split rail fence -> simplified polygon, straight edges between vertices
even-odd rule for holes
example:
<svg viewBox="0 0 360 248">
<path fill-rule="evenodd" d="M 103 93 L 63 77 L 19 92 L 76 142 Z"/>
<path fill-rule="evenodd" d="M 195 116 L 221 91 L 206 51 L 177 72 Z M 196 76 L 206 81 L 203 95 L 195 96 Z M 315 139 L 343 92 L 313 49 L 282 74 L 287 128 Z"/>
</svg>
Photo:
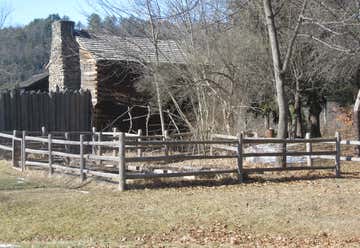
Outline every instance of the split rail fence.
<svg viewBox="0 0 360 248">
<path fill-rule="evenodd" d="M 115 130 L 111 132 L 70 132 L 55 132 L 47 133 L 43 128 L 42 132 L 13 131 L 13 133 L 0 133 L 0 150 L 10 152 L 13 166 L 22 170 L 32 166 L 48 169 L 50 176 L 56 170 L 63 171 L 80 175 L 81 180 L 85 180 L 88 175 L 117 180 L 121 191 L 126 190 L 126 179 L 140 179 L 164 177 L 177 177 L 236 173 L 241 183 L 244 179 L 244 175 L 251 173 L 259 173 L 269 171 L 319 170 L 334 170 L 336 176 L 340 177 L 340 160 L 344 160 L 340 156 L 340 145 L 345 143 L 340 141 L 340 135 L 337 133 L 335 138 L 280 139 L 254 138 L 244 137 L 243 133 L 237 136 L 215 135 L 209 140 L 188 140 L 182 139 L 192 134 L 183 134 L 160 136 L 143 136 L 140 130 L 137 134 L 122 133 Z M 166 173 L 145 172 L 130 168 L 132 163 L 169 163 L 177 161 L 196 160 L 205 159 L 235 159 L 237 167 L 233 169 L 216 169 L 181 171 Z M 307 166 L 288 166 L 256 168 L 244 168 L 244 159 L 250 157 L 265 157 L 280 157 L 297 156 L 307 156 L 309 160 Z M 292 144 L 306 144 L 306 151 L 254 152 L 245 152 L 244 147 L 258 144 L 280 144 L 284 146 Z M 186 146 L 202 146 L 208 148 L 205 152 L 196 154 L 184 153 L 179 147 Z M 314 166 L 310 163 L 316 157 L 336 160 L 333 166 Z M 321 144 L 335 144 L 334 148 L 317 151 L 312 151 L 311 146 L 316 143 Z M 104 171 L 99 165 L 106 162 L 116 165 L 116 171 Z M 156 149 L 162 152 L 150 157 L 144 153 Z M 172 153 L 177 149 L 181 151 L 176 154 Z"/>
</svg>

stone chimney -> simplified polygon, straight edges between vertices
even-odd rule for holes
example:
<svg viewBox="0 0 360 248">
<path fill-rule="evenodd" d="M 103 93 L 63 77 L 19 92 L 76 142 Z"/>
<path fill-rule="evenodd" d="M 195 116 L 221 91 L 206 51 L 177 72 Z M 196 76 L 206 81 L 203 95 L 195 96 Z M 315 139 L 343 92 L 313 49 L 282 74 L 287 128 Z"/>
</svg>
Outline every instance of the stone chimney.
<svg viewBox="0 0 360 248">
<path fill-rule="evenodd" d="M 51 50 L 49 72 L 49 91 L 55 91 L 57 87 L 61 90 L 69 89 L 72 90 L 76 90 L 80 89 L 81 75 L 80 67 L 79 48 L 74 35 L 74 22 L 68 21 L 57 21 L 52 24 L 52 35 Z"/>
</svg>

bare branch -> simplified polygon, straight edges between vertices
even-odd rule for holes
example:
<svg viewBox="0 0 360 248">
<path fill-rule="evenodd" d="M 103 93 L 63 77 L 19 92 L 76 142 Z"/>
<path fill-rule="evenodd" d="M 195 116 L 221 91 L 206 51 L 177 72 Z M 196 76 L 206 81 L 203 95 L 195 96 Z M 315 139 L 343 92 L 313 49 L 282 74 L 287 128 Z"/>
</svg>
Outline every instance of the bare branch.
<svg viewBox="0 0 360 248">
<path fill-rule="evenodd" d="M 303 21 L 303 17 L 308 1 L 309 0 L 304 0 L 298 19 L 293 35 L 288 47 L 284 61 L 281 73 L 285 73 L 287 69 L 289 63 L 293 50 L 294 45 L 298 34 L 302 23 Z"/>
<path fill-rule="evenodd" d="M 3 27 L 7 19 L 12 12 L 12 8 L 10 6 L 7 2 L 0 2 L 0 30 Z"/>
<path fill-rule="evenodd" d="M 304 37 L 312 39 L 322 44 L 331 49 L 345 53 L 351 55 L 355 54 L 356 51 L 352 50 L 348 48 L 346 48 L 342 46 L 334 44 L 331 44 L 319 38 L 312 35 L 306 34 L 300 34 L 297 36 L 302 37 Z"/>
</svg>

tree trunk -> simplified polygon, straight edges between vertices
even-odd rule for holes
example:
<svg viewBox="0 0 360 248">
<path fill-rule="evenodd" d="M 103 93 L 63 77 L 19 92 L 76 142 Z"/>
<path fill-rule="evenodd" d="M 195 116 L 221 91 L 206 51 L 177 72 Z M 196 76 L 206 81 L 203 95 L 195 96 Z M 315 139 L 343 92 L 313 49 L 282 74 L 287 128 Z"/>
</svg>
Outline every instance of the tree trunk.
<svg viewBox="0 0 360 248">
<path fill-rule="evenodd" d="M 159 114 L 161 125 L 161 132 L 164 137 L 165 135 L 165 126 L 164 115 L 162 105 L 162 101 L 160 92 L 159 79 L 159 69 L 160 65 L 159 60 L 158 36 L 158 32 L 154 19 L 152 11 L 151 4 L 150 0 L 147 0 L 146 3 L 151 29 L 151 31 L 152 41 L 155 49 L 156 67 L 154 71 L 154 85 L 156 90 L 156 94 L 157 102 L 159 110 Z"/>
<path fill-rule="evenodd" d="M 299 82 L 297 79 L 296 84 L 296 89 L 294 103 L 295 121 L 295 137 L 298 138 L 303 138 L 304 136 L 302 121 L 302 109 L 300 91 L 299 86 Z"/>
<path fill-rule="evenodd" d="M 272 7 L 271 0 L 263 0 L 264 5 L 264 9 L 269 38 L 269 41 L 271 46 L 273 63 L 274 71 L 274 75 L 276 87 L 277 98 L 279 114 L 278 133 L 277 137 L 282 139 L 287 138 L 288 132 L 288 103 L 284 87 L 284 76 L 282 72 L 282 64 L 280 56 L 280 50 L 279 45 Z"/>
<path fill-rule="evenodd" d="M 274 17 L 271 0 L 263 0 L 266 23 L 269 37 L 269 40 L 272 52 L 272 56 L 274 71 L 274 75 L 276 87 L 277 99 L 279 114 L 278 132 L 277 137 L 283 139 L 287 138 L 288 132 L 288 103 L 284 87 L 284 76 L 280 54 L 279 41 L 278 43 L 277 30 L 275 24 Z M 279 158 L 278 162 L 282 167 L 286 167 L 286 156 Z M 282 147 L 282 152 L 286 152 L 286 143 L 284 143 Z M 290 57 L 291 52 L 288 56 Z"/>
<path fill-rule="evenodd" d="M 319 103 L 313 103 L 309 110 L 309 121 L 310 131 L 311 137 L 321 137 L 320 124 L 320 116 L 322 108 L 321 107 Z"/>
</svg>

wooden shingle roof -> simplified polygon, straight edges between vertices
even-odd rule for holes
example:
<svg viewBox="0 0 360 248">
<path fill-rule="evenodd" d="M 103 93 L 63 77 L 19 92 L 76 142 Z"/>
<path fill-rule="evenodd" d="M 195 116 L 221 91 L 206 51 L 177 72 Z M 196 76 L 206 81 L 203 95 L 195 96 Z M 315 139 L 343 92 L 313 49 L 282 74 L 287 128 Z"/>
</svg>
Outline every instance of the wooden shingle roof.
<svg viewBox="0 0 360 248">
<path fill-rule="evenodd" d="M 91 53 L 95 60 L 105 60 L 128 61 L 132 61 L 144 63 L 156 63 L 155 47 L 151 40 L 147 38 L 133 37 L 124 37 L 108 35 L 78 35 L 76 38 L 81 48 Z M 183 53 L 174 40 L 161 40 L 158 42 L 159 58 L 159 62 L 162 63 L 185 64 L 185 59 Z"/>
</svg>

